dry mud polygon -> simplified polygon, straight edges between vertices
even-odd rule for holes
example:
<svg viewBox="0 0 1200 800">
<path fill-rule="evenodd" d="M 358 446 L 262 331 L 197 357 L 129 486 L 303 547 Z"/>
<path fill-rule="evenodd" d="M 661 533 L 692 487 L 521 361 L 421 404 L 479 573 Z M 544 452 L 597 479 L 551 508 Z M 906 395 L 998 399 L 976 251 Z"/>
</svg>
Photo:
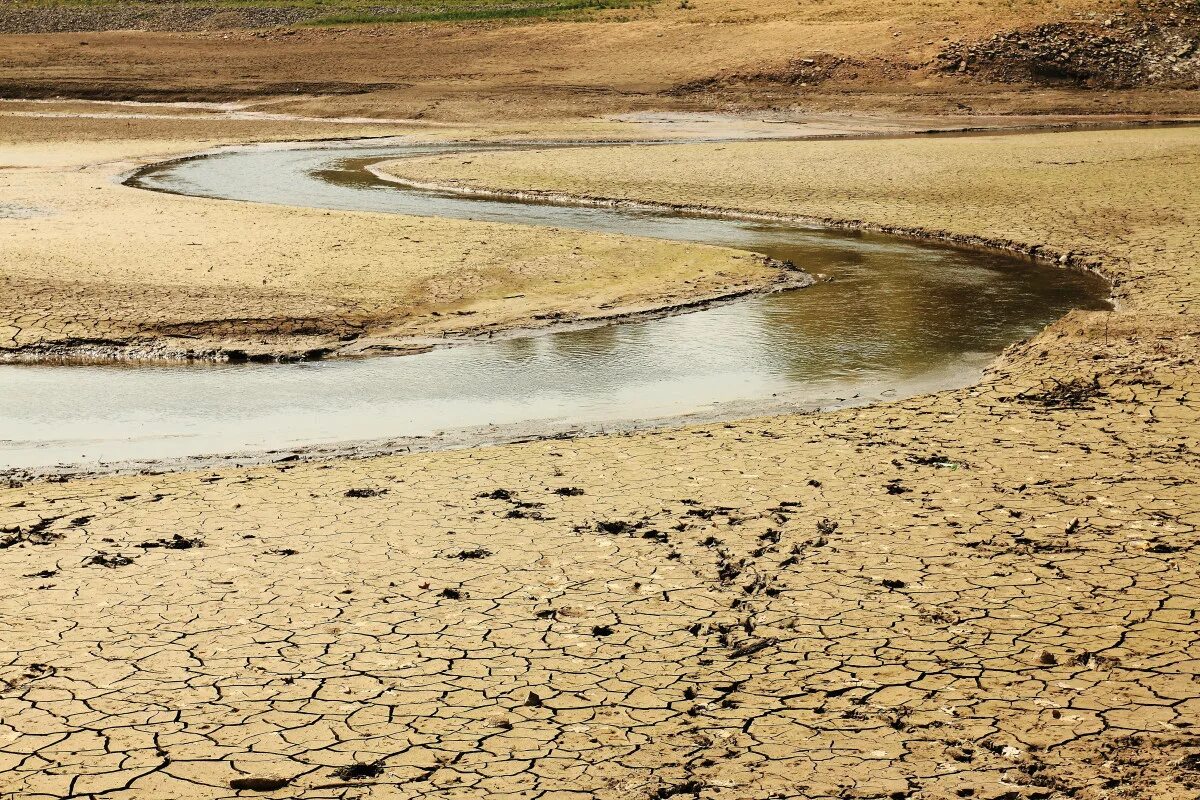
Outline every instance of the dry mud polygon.
<svg viewBox="0 0 1200 800">
<path fill-rule="evenodd" d="M 1200 786 L 1200 684 L 1197 322 L 1196 139 L 1164 155 L 1146 146 L 1135 169 L 1075 171 L 1058 218 L 1031 185 L 1009 187 L 1027 201 L 978 235 L 1025 229 L 1026 240 L 1087 253 L 1120 279 L 1124 312 L 1075 314 L 1007 353 L 978 387 L 864 409 L 771 418 L 648 433 L 362 460 L 30 484 L 0 491 L 0 658 L 0 788 L 22 798 L 226 798 L 287 782 L 271 796 L 317 798 L 523 797 L 1194 798 Z M 987 212 L 960 202 L 977 180 L 964 160 L 939 171 L 951 190 L 876 221 L 947 230 L 943 218 Z M 856 173 L 830 161 L 822 181 Z M 826 214 L 859 217 L 849 200 Z M 1065 138 L 1059 160 L 1077 160 Z"/>
</svg>

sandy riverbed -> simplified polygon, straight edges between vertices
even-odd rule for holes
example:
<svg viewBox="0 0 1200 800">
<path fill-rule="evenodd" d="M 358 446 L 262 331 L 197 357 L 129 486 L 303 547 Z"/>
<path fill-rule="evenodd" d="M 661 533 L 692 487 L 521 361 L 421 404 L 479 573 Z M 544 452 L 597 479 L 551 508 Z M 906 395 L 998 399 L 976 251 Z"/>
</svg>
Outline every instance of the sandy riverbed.
<svg viewBox="0 0 1200 800">
<path fill-rule="evenodd" d="M 199 200 L 152 193 L 118 184 L 117 177 L 139 164 L 272 133 L 287 136 L 288 126 L 220 122 L 211 139 L 197 139 L 198 122 L 92 121 L 92 127 L 138 125 L 142 136 L 97 141 L 95 136 L 47 142 L 33 139 L 38 130 L 58 126 L 58 119 L 21 120 L 23 131 L 1 144 L 5 257 L 0 270 L 0 357 L 28 359 L 51 357 L 289 357 L 352 346 L 357 350 L 424 337 L 471 334 L 504 328 L 540 326 L 550 313 L 569 320 L 622 315 L 768 287 L 786 277 L 754 255 L 715 248 L 583 233 L 565 235 L 500 225 Z M 300 130 L 306 135 L 427 134 L 413 129 L 314 124 Z"/>
<path fill-rule="evenodd" d="M 609 120 L 566 120 L 547 127 L 500 123 L 487 128 L 414 123 L 262 118 L 262 112 L 210 104 L 154 105 L 66 101 L 5 103 L 0 109 L 0 207 L 6 258 L 0 266 L 0 358 L 20 360 L 142 358 L 284 358 L 420 346 L 420 340 L 547 326 L 547 319 L 572 322 L 621 317 L 775 287 L 796 279 L 750 254 L 702 246 L 574 232 L 564 234 L 469 222 L 213 201 L 154 194 L 120 185 L 120 178 L 140 165 L 245 142 L 396 136 L 417 141 L 656 139 L 662 138 L 874 136 L 973 126 L 1070 125 L 1074 118 L 956 118 L 817 115 L 794 123 L 764 124 L 758 116 L 655 115 Z"/>
<path fill-rule="evenodd" d="M 430 179 L 797 213 L 1014 240 L 1074 253 L 1120 280 L 1121 313 L 1075 314 L 1006 354 L 979 387 L 865 409 L 764 419 L 659 432 L 418 455 L 16 486 L 0 493 L 4 687 L 0 694 L 0 788 L 27 797 L 227 797 L 239 776 L 287 778 L 275 797 L 970 797 L 1193 798 L 1197 788 L 1198 545 L 1196 299 L 1200 136 L 1191 129 L 947 140 L 685 146 L 659 162 L 622 149 L 605 176 L 578 153 L 405 164 L 405 174 Z"/>
</svg>

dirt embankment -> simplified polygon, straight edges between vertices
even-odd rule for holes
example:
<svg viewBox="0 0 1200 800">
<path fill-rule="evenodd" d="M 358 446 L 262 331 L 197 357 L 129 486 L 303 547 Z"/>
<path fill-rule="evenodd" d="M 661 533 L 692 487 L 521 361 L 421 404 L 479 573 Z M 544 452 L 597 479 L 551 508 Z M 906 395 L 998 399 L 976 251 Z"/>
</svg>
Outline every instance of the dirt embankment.
<svg viewBox="0 0 1200 800">
<path fill-rule="evenodd" d="M 869 86 L 912 86 L 914 91 L 935 92 L 949 88 L 936 82 L 948 77 L 968 96 L 982 92 L 987 85 L 1018 85 L 1041 90 L 1192 90 L 1200 86 L 1200 5 L 1178 0 L 1163 0 L 1114 9 L 1079 11 L 1062 20 L 1001 29 L 984 38 L 971 35 L 927 41 L 904 52 L 851 53 L 835 50 L 801 53 L 780 64 L 760 64 L 751 69 L 728 70 L 682 83 L 666 91 L 671 97 L 696 99 L 704 97 L 733 103 L 762 102 L 779 103 L 790 96 L 801 103 L 805 95 L 838 89 L 851 91 Z M 959 108 L 971 108 L 960 101 Z"/>
<path fill-rule="evenodd" d="M 1195 91 L 1195 6 L 1178 0 L 1143 6 L 1105 0 L 1009 4 L 994 0 L 967 5 L 941 0 L 913 4 L 898 0 L 865 5 L 844 0 L 741 4 L 728 0 L 692 4 L 660 3 L 645 9 L 601 14 L 592 21 L 550 21 L 533 24 L 487 23 L 244 29 L 183 32 L 113 31 L 0 36 L 0 96 L 27 98 L 71 96 L 113 100 L 272 100 L 279 110 L 318 115 L 385 116 L 460 121 L 502 117 L 537 119 L 650 110 L 899 111 L 907 113 L 1186 113 L 1200 110 Z M 241 5 L 230 14 L 259 13 Z"/>
<path fill-rule="evenodd" d="M 1118 11 L 1101 19 L 1099 15 L 1084 22 L 1054 23 L 997 33 L 983 42 L 957 43 L 938 55 L 936 68 L 995 81 L 1050 86 L 1079 86 L 1097 89 L 1152 87 L 1200 88 L 1200 3 L 1169 2 L 1143 3 L 1128 11 Z"/>
</svg>

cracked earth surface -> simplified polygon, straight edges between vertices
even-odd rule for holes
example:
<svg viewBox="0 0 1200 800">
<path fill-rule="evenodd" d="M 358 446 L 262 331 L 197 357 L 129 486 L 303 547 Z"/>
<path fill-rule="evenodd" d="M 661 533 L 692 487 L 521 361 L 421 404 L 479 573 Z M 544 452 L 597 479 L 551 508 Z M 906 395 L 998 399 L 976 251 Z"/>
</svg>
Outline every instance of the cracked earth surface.
<svg viewBox="0 0 1200 800">
<path fill-rule="evenodd" d="M 0 491 L 0 789 L 18 797 L 647 798 L 1195 798 L 1200 792 L 1200 600 L 1196 342 L 1197 206 L 1194 159 L 1150 155 L 1139 170 L 1075 172 L 1072 213 L 1055 217 L 1034 167 L 1004 222 L 1096 259 L 1122 279 L 1122 313 L 1076 313 L 1006 353 L 978 387 L 869 408 L 633 434 L 419 455 L 27 484 Z M 964 214 L 961 193 L 878 221 L 945 229 L 929 208 Z M 962 159 L 941 178 L 988 189 Z M 833 182 L 841 165 L 830 161 L 810 173 Z"/>
</svg>

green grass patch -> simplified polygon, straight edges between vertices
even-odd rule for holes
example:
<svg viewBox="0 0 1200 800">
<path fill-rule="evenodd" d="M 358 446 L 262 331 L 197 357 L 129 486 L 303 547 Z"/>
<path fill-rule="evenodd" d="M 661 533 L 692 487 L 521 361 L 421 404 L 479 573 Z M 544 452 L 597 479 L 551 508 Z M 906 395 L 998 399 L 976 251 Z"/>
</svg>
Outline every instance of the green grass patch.
<svg viewBox="0 0 1200 800">
<path fill-rule="evenodd" d="M 267 8 L 282 9 L 301 9 L 314 12 L 315 17 L 303 24 L 326 25 L 376 23 L 448 22 L 487 20 L 513 20 L 568 16 L 585 17 L 590 13 L 612 9 L 628 9 L 653 5 L 657 0 L 132 0 L 0 0 L 3 4 L 17 8 L 69 7 L 93 9 L 98 11 L 115 9 L 153 11 L 173 6 L 227 9 Z"/>
<path fill-rule="evenodd" d="M 557 2 L 511 3 L 488 5 L 473 4 L 465 7 L 440 7 L 393 13 L 380 13 L 366 9 L 359 11 L 351 10 L 332 14 L 308 21 L 303 24 L 317 26 L 361 24 L 480 21 L 485 20 L 513 20 L 585 15 L 590 12 L 612 9 L 625 9 L 649 4 L 642 0 L 557 0 Z"/>
</svg>

